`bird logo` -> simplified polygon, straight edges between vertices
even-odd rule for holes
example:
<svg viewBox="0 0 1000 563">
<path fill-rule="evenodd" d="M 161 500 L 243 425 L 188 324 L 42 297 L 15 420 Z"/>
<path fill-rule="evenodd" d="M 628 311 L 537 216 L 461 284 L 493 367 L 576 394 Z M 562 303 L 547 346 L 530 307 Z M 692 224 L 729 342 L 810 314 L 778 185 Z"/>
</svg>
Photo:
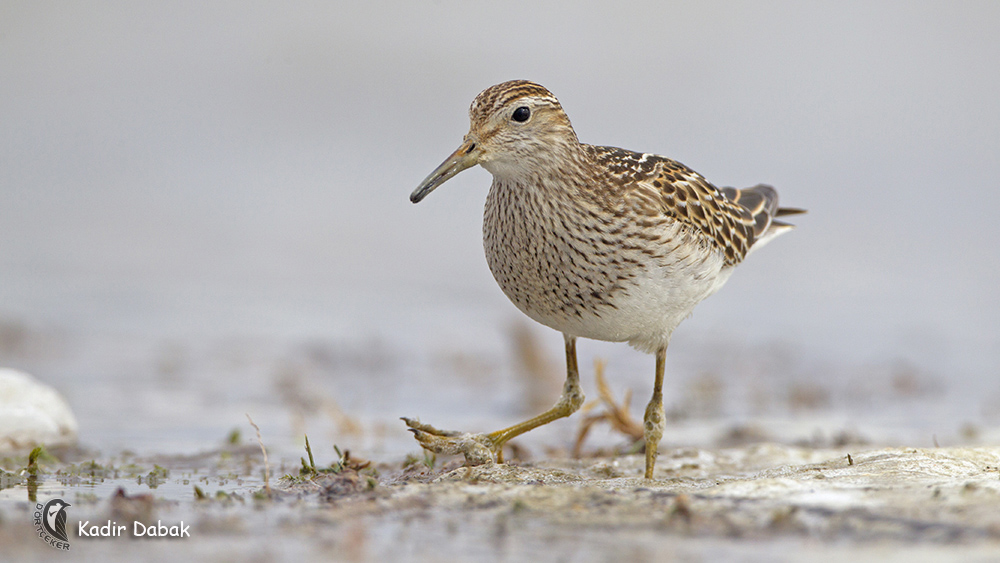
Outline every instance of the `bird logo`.
<svg viewBox="0 0 1000 563">
<path fill-rule="evenodd" d="M 59 498 L 54 498 L 45 504 L 43 510 L 43 525 L 46 531 L 54 537 L 63 542 L 68 541 L 66 530 L 66 507 L 72 506 Z"/>
</svg>

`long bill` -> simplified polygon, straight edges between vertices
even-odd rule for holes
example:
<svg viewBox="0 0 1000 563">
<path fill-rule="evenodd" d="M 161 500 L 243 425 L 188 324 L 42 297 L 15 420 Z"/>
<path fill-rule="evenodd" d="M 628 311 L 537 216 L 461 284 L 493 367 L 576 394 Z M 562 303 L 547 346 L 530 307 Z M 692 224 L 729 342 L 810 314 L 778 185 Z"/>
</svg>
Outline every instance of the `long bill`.
<svg viewBox="0 0 1000 563">
<path fill-rule="evenodd" d="M 460 172 L 477 164 L 481 155 L 481 151 L 477 149 L 476 143 L 467 137 L 460 147 L 435 169 L 431 174 L 427 176 L 410 196 L 411 202 L 418 203 L 432 191 L 446 181 Z"/>
</svg>

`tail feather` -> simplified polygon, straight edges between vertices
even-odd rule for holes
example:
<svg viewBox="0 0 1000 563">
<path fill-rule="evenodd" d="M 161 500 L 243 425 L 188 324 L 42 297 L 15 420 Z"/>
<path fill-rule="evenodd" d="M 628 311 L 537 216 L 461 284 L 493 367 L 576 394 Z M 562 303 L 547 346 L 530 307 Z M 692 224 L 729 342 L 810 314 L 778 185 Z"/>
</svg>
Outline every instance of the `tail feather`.
<svg viewBox="0 0 1000 563">
<path fill-rule="evenodd" d="M 799 208 L 778 208 L 774 216 L 778 217 L 782 216 L 799 214 L 803 214 L 807 213 L 807 210 Z"/>
<path fill-rule="evenodd" d="M 752 251 L 762 246 L 775 237 L 795 227 L 791 224 L 774 218 L 803 213 L 807 210 L 796 208 L 784 208 L 778 207 L 778 192 L 771 186 L 762 184 L 749 188 L 739 189 L 727 187 L 721 189 L 724 195 L 731 201 L 747 209 L 754 221 L 754 243 L 750 249 Z"/>
</svg>

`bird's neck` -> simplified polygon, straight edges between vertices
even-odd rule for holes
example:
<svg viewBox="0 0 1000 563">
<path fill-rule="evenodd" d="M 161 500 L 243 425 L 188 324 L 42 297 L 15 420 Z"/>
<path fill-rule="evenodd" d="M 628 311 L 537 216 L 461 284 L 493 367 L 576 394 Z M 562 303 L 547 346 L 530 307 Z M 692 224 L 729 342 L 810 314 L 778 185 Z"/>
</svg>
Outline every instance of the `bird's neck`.
<svg viewBox="0 0 1000 563">
<path fill-rule="evenodd" d="M 544 198 L 562 195 L 582 189 L 593 180 L 589 156 L 577 141 L 554 146 L 548 145 L 545 150 L 534 150 L 505 161 L 497 161 L 482 165 L 494 176 L 494 186 L 503 189 L 513 189 L 531 192 Z"/>
</svg>

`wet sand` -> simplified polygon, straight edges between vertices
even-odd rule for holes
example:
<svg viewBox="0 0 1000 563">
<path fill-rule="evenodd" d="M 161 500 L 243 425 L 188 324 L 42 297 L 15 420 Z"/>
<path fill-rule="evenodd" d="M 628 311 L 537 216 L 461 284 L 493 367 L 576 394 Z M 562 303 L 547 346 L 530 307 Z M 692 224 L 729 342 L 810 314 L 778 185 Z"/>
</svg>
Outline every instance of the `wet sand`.
<svg viewBox="0 0 1000 563">
<path fill-rule="evenodd" d="M 629 413 L 629 392 L 620 377 L 605 385 L 603 363 L 595 367 L 594 401 L 576 417 L 545 426 L 517 439 L 508 464 L 466 467 L 462 458 L 432 458 L 421 452 L 401 422 L 370 406 L 381 399 L 384 412 L 428 416 L 432 422 L 462 428 L 490 428 L 517 415 L 491 406 L 477 418 L 452 414 L 446 409 L 500 387 L 477 362 L 467 381 L 440 370 L 435 379 L 403 378 L 380 363 L 352 379 L 322 365 L 346 366 L 342 349 L 294 344 L 247 347 L 217 346 L 236 367 L 220 370 L 213 352 L 201 363 L 192 360 L 135 384 L 133 370 L 115 369 L 91 401 L 80 400 L 83 444 L 97 442 L 104 453 L 84 447 L 56 450 L 40 459 L 34 484 L 28 477 L 26 453 L 0 456 L 0 559 L 49 560 L 56 551 L 39 539 L 31 518 L 37 503 L 56 497 L 66 499 L 71 554 L 81 560 L 239 560 L 292 561 L 316 558 L 350 561 L 660 561 L 664 560 L 823 561 L 987 561 L 1000 559 L 1000 446 L 1000 432 L 990 423 L 941 426 L 932 435 L 914 423 L 936 399 L 934 384 L 885 385 L 888 395 L 874 395 L 880 408 L 901 404 L 909 414 L 894 427 L 856 407 L 838 416 L 828 389 L 818 402 L 761 376 L 753 380 L 771 397 L 787 397 L 788 409 L 765 409 L 757 416 L 738 416 L 722 407 L 726 394 L 741 395 L 741 389 L 705 375 L 678 389 L 653 480 L 642 480 L 642 454 L 627 454 L 638 424 Z M 556 391 L 562 375 L 523 337 L 508 362 L 527 381 L 516 404 Z M 78 523 L 132 527 L 134 522 L 189 527 L 190 538 L 83 537 Z M 44 354 L 73 366 L 128 361 L 129 366 L 157 366 L 161 347 L 119 346 L 105 356 Z M 375 397 L 370 390 L 389 380 L 439 390 L 464 380 L 469 389 L 436 401 L 434 395 L 398 392 L 395 398 Z M 368 396 L 369 410 L 350 414 L 337 407 L 337 399 Z M 269 454 L 267 486 L 264 457 L 245 413 L 252 411 Z M 313 462 L 297 440 L 307 430 L 313 439 Z M 364 349 L 350 356 L 370 360 L 387 351 Z M 367 462 L 332 448 L 332 441 L 371 459 Z M 80 399 L 85 382 L 66 379 L 67 387 Z M 74 373 L 71 369 L 55 369 L 40 361 L 38 371 Z M 486 365 L 500 364 L 502 357 L 485 356 Z M 134 454 L 108 444 L 130 443 Z"/>
<path fill-rule="evenodd" d="M 298 560 L 304 557 L 351 561 L 436 560 L 519 561 L 801 560 L 992 560 L 1000 554 L 1000 447 L 911 448 L 814 448 L 761 443 L 720 449 L 668 448 L 659 456 L 655 480 L 642 480 L 642 455 L 552 460 L 467 467 L 457 458 L 430 467 L 429 458 L 378 464 L 349 459 L 304 476 L 292 465 L 274 466 L 268 496 L 261 480 L 263 464 L 259 449 L 249 445 L 196 456 L 116 460 L 118 472 L 87 472 L 87 464 L 43 466 L 39 498 L 61 495 L 73 505 L 68 523 L 73 558 L 100 560 L 140 556 L 148 560 Z M 53 556 L 54 550 L 38 539 L 30 522 L 26 483 L 7 487 L 0 508 L 0 540 L 7 556 L 29 561 Z M 129 523 L 133 520 L 190 525 L 190 538 L 77 537 L 77 521 Z M 116 494 L 118 486 L 130 491 L 159 472 L 162 482 L 148 494 Z"/>
</svg>

